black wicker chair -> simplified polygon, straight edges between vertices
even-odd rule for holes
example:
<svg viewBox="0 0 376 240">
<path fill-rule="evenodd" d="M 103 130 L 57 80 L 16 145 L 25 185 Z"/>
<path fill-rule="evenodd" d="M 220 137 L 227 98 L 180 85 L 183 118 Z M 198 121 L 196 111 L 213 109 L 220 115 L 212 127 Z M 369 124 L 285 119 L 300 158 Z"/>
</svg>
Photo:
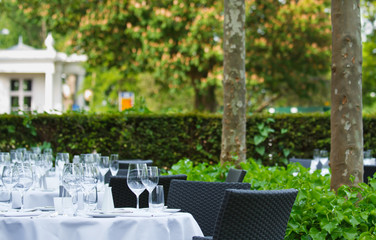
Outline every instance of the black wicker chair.
<svg viewBox="0 0 376 240">
<path fill-rule="evenodd" d="M 364 172 L 363 177 L 364 183 L 367 183 L 368 185 L 368 177 L 374 178 L 373 177 L 373 176 L 376 171 L 376 165 L 364 165 Z"/>
<path fill-rule="evenodd" d="M 112 192 L 114 203 L 115 208 L 128 207 L 136 207 L 136 197 L 134 193 L 130 190 L 127 184 L 127 176 L 116 176 L 110 178 L 109 186 L 112 187 Z M 186 180 L 188 175 L 163 175 L 165 176 L 160 176 L 158 185 L 164 185 L 164 192 L 165 202 L 167 202 L 169 191 L 170 183 L 172 179 Z M 144 208 L 148 207 L 148 192 L 145 190 L 140 196 L 139 200 L 139 204 L 140 208 Z"/>
<path fill-rule="evenodd" d="M 169 193 L 167 204 L 168 208 L 177 208 L 185 212 L 191 213 L 199 225 L 204 235 L 213 235 L 215 223 L 221 206 L 226 189 L 250 189 L 251 185 L 248 183 L 222 182 L 210 182 L 188 181 L 173 180 L 171 183 Z"/>
<path fill-rule="evenodd" d="M 119 170 L 116 176 L 127 176 L 127 174 L 128 170 L 126 169 L 119 169 Z M 110 179 L 112 176 L 111 172 L 109 170 L 105 175 L 105 183 L 109 183 Z"/>
<path fill-rule="evenodd" d="M 225 181 L 228 182 L 243 182 L 243 180 L 247 172 L 247 171 L 241 169 L 237 169 L 231 168 L 229 171 Z"/>
<path fill-rule="evenodd" d="M 226 191 L 223 202 L 216 224 L 213 237 L 193 237 L 193 240 L 206 240 L 210 239 L 217 240 L 247 240 L 252 239 L 263 240 L 284 239 L 286 229 L 290 214 L 298 192 L 296 189 L 278 190 L 243 190 L 231 189 Z"/>
</svg>

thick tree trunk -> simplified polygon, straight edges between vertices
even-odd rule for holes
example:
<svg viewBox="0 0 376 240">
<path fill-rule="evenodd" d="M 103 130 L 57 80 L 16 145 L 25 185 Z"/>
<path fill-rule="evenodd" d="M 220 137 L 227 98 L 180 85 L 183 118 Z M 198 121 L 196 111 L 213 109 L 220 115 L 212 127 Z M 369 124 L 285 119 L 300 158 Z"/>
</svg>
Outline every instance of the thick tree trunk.
<svg viewBox="0 0 376 240">
<path fill-rule="evenodd" d="M 222 163 L 229 161 L 234 161 L 237 165 L 246 160 L 246 142 L 245 138 L 246 132 L 246 98 L 245 75 L 245 4 L 244 0 L 224 0 L 224 36 L 223 40 L 224 56 L 224 76 L 223 80 L 224 96 L 224 110 L 222 124 L 222 139 L 221 154 L 220 158 Z"/>
<path fill-rule="evenodd" d="M 363 181 L 363 134 L 362 111 L 362 48 L 361 35 L 360 12 L 359 0 L 332 0 L 332 58 L 331 113 L 331 152 L 330 157 L 332 173 L 331 182 L 331 189 L 336 190 L 342 185 L 356 186 L 358 183 Z M 354 181 L 350 181 L 350 176 L 354 176 Z"/>
</svg>

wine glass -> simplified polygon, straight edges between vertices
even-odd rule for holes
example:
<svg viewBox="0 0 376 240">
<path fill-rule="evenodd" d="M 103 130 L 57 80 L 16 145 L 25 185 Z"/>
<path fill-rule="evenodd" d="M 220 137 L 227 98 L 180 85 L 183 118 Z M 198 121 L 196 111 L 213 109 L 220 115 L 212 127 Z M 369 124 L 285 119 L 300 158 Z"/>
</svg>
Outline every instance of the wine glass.
<svg viewBox="0 0 376 240">
<path fill-rule="evenodd" d="M 149 207 L 150 209 L 151 201 L 151 194 L 154 189 L 158 184 L 159 178 L 159 171 L 158 167 L 154 166 L 149 167 L 143 168 L 142 177 L 142 182 L 149 193 Z"/>
<path fill-rule="evenodd" d="M 73 215 L 76 215 L 76 213 L 78 206 L 78 198 L 77 193 L 80 188 L 82 177 L 82 171 L 81 164 L 79 163 L 68 163 L 64 165 L 62 182 L 64 187 L 72 197 L 73 211 Z"/>
<path fill-rule="evenodd" d="M 116 176 L 119 170 L 119 167 L 118 154 L 111 154 L 110 157 L 110 168 L 111 174 L 112 176 Z"/>
<path fill-rule="evenodd" d="M 12 191 L 15 186 L 16 184 L 17 186 L 19 175 L 18 168 L 15 166 L 10 164 L 3 166 L 2 177 L 1 175 L 3 184 L 9 192 L 9 199 L 8 204 L 9 208 L 11 208 L 12 198 Z"/>
<path fill-rule="evenodd" d="M 84 204 L 85 202 L 88 209 L 89 210 L 93 210 L 92 205 L 96 203 L 97 199 L 96 186 L 98 181 L 99 175 L 97 168 L 94 163 L 86 163 L 84 164 L 83 165 L 82 178 L 81 185 L 83 190 L 84 196 Z"/>
<path fill-rule="evenodd" d="M 328 152 L 325 150 L 321 150 L 320 153 L 320 161 L 323 166 L 323 168 L 326 168 L 328 164 Z"/>
<path fill-rule="evenodd" d="M 98 167 L 102 177 L 101 181 L 103 181 L 102 187 L 104 190 L 105 180 L 105 176 L 108 171 L 109 171 L 110 165 L 110 161 L 108 156 L 102 156 L 99 158 Z"/>
<path fill-rule="evenodd" d="M 33 183 L 33 172 L 30 164 L 25 162 L 23 163 L 15 163 L 15 166 L 13 167 L 17 168 L 18 172 L 18 181 L 16 186 L 15 186 L 17 190 L 19 190 L 21 197 L 21 211 L 23 211 L 24 207 L 24 197 L 25 193 L 29 190 Z"/>
<path fill-rule="evenodd" d="M 143 164 L 131 163 L 128 168 L 127 179 L 127 184 L 131 191 L 136 195 L 137 203 L 136 208 L 139 209 L 139 195 L 145 190 L 145 186 L 142 182 L 142 179 L 143 169 L 146 169 L 146 164 Z"/>
<path fill-rule="evenodd" d="M 57 171 L 58 169 L 59 181 L 61 185 L 62 183 L 62 174 L 64 166 L 67 163 L 69 163 L 69 153 L 57 153 L 56 158 L 55 164 Z"/>
</svg>

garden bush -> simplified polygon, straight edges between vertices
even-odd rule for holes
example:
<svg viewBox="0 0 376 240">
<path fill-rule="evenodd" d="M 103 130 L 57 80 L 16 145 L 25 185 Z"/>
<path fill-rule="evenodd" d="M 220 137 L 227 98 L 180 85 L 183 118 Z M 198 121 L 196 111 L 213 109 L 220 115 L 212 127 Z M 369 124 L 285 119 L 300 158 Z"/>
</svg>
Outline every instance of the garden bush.
<svg viewBox="0 0 376 240">
<path fill-rule="evenodd" d="M 36 145 L 50 144 L 54 152 L 69 152 L 72 156 L 76 154 L 87 153 L 95 151 L 107 155 L 111 153 L 119 153 L 121 159 L 152 159 L 156 165 L 169 168 L 180 159 L 189 158 L 195 163 L 203 162 L 218 163 L 220 154 L 222 125 L 220 115 L 204 114 L 131 114 L 117 113 L 99 114 L 68 113 L 60 115 L 38 114 L 9 115 L 5 114 L 0 115 L 0 151 L 7 151 L 19 147 L 30 147 Z M 330 150 L 330 114 L 315 114 L 287 114 L 265 115 L 252 115 L 247 118 L 247 156 L 260 161 L 265 165 L 286 164 L 289 157 L 311 158 L 314 148 Z M 376 122 L 375 117 L 365 116 L 364 121 L 364 146 L 368 149 L 373 149 L 376 143 L 374 134 Z"/>
<path fill-rule="evenodd" d="M 376 179 L 371 179 L 370 184 L 361 183 L 358 187 L 351 188 L 347 186 L 343 186 L 339 189 L 337 194 L 330 190 L 330 175 L 322 176 L 318 170 L 310 174 L 307 169 L 296 163 L 290 164 L 286 167 L 274 166 L 262 166 L 252 159 L 241 165 L 247 172 L 244 182 L 251 182 L 251 189 L 258 190 L 274 190 L 294 188 L 299 190 L 298 194 L 291 213 L 286 233 L 285 239 L 364 239 L 376 239 L 376 232 L 375 228 L 376 220 Z M 186 159 L 180 161 L 169 170 L 168 174 L 188 174 L 188 180 L 207 181 L 224 181 L 229 168 L 233 166 L 228 164 L 223 167 L 219 164 L 211 165 L 205 163 L 194 165 L 190 160 Z"/>
</svg>

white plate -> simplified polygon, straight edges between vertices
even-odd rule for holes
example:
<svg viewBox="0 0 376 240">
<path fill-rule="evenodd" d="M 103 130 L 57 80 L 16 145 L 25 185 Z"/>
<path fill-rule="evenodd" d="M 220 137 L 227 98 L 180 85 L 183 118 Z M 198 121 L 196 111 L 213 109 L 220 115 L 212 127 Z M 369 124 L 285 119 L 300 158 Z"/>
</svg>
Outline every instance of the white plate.
<svg viewBox="0 0 376 240">
<path fill-rule="evenodd" d="M 162 211 L 170 213 L 175 213 L 181 211 L 181 209 L 177 209 L 167 208 Z"/>
<path fill-rule="evenodd" d="M 40 212 L 7 212 L 9 213 L 4 213 L 3 216 L 6 217 L 28 217 L 37 216 L 43 214 Z"/>
<path fill-rule="evenodd" d="M 119 214 L 101 213 L 88 213 L 87 215 L 92 217 L 95 218 L 113 218 L 119 216 Z"/>
<path fill-rule="evenodd" d="M 37 209 L 41 211 L 55 211 L 55 208 L 52 206 L 47 206 L 45 207 L 38 207 Z"/>
</svg>

